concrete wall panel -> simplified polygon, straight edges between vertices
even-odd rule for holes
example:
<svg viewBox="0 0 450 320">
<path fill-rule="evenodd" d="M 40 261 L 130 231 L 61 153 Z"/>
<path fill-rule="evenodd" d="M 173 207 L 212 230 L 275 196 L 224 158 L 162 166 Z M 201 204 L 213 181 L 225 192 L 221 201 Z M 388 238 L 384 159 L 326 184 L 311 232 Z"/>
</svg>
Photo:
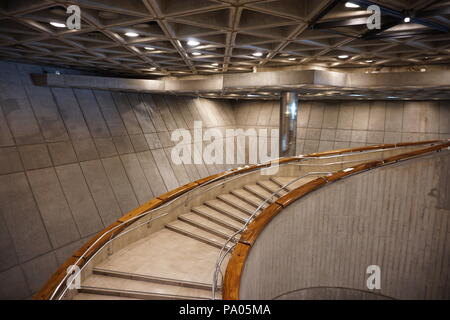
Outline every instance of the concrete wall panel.
<svg viewBox="0 0 450 320">
<path fill-rule="evenodd" d="M 0 106 L 2 107 L 4 116 L 7 120 L 8 124 L 17 144 L 29 144 L 43 142 L 43 138 L 40 131 L 38 124 L 34 115 L 26 93 L 22 85 L 9 83 L 0 83 Z"/>
<path fill-rule="evenodd" d="M 117 218 L 121 216 L 121 210 L 118 204 L 110 183 L 100 160 L 94 160 L 81 163 L 81 168 L 101 218 L 103 225 L 107 226 L 114 222 Z"/>
<path fill-rule="evenodd" d="M 115 92 L 112 95 L 118 110 L 121 116 L 127 130 L 128 134 L 141 134 L 142 132 L 141 128 L 138 122 L 134 112 L 132 109 L 127 97 L 127 93 Z"/>
<path fill-rule="evenodd" d="M 99 91 L 97 90 L 93 92 L 95 96 L 101 111 L 109 129 L 111 136 L 117 136 L 126 135 L 127 133 L 126 129 L 118 111 L 117 110 L 115 103 L 112 97 L 110 92 L 106 91 Z"/>
<path fill-rule="evenodd" d="M 109 158 L 102 159 L 103 164 L 109 180 L 118 201 L 118 203 L 123 213 L 129 212 L 140 205 L 137 200 L 127 176 L 125 170 L 119 157 L 113 157 Z"/>
<path fill-rule="evenodd" d="M 16 173 L 14 174 L 4 175 L 0 176 L 0 210 L 6 223 L 7 227 L 10 232 L 19 261 L 23 262 L 31 259 L 51 250 L 51 245 L 43 222 L 26 177 L 24 173 Z"/>
<path fill-rule="evenodd" d="M 45 169 L 35 170 L 27 172 L 27 176 L 41 214 L 45 226 L 54 249 L 68 244 L 80 238 L 80 234 L 75 223 L 71 210 L 69 207 L 57 176 L 53 168 L 47 168 Z"/>
<path fill-rule="evenodd" d="M 92 137 L 97 138 L 102 137 L 106 137 L 110 136 L 109 131 L 107 127 L 104 119 L 99 107 L 96 99 L 91 90 L 79 89 L 75 89 L 74 92 L 84 116 Z"/>
<path fill-rule="evenodd" d="M 66 198 L 71 210 L 81 236 L 87 236 L 101 229 L 105 225 L 103 225 L 98 212 L 91 194 L 89 190 L 79 164 L 72 164 L 64 166 L 56 167 L 56 171 Z"/>
<path fill-rule="evenodd" d="M 60 113 L 63 120 L 68 131 L 69 135 L 71 139 L 85 139 L 90 137 L 90 134 L 82 113 L 80 109 L 77 101 L 73 93 L 72 89 L 58 88 L 51 88 L 53 94 L 59 108 Z"/>
</svg>

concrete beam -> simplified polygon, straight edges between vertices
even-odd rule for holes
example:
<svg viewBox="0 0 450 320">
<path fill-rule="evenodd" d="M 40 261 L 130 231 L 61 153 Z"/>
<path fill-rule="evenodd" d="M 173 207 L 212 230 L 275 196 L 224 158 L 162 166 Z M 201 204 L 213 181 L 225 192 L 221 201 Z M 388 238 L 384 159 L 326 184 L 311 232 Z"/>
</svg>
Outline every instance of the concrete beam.
<svg viewBox="0 0 450 320">
<path fill-rule="evenodd" d="M 32 74 L 35 84 L 53 87 L 88 88 L 93 89 L 138 92 L 144 93 L 189 94 L 194 94 L 238 92 L 251 92 L 265 90 L 269 91 L 302 90 L 366 90 L 408 91 L 412 93 L 418 88 L 425 90 L 441 90 L 450 88 L 450 71 L 414 72 L 364 73 L 351 73 L 317 70 L 301 70 L 297 71 L 286 71 L 264 72 L 241 74 L 229 74 L 199 77 L 198 79 L 168 79 L 156 80 L 98 77 L 74 75 L 40 74 Z"/>
</svg>

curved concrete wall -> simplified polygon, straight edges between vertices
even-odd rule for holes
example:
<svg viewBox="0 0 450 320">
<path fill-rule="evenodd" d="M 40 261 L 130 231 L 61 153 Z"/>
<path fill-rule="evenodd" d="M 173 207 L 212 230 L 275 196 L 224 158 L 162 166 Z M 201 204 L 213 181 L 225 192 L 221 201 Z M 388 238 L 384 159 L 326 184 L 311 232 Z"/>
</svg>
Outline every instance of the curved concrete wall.
<svg viewBox="0 0 450 320">
<path fill-rule="evenodd" d="M 158 195 L 194 180 L 225 170 L 232 165 L 175 165 L 171 160 L 170 151 L 173 146 L 170 135 L 173 130 L 180 128 L 192 129 L 194 120 L 202 121 L 205 127 L 223 129 L 235 126 L 235 121 L 231 105 L 224 101 L 167 96 L 128 94 L 117 92 L 63 89 L 55 89 L 33 86 L 28 73 L 43 73 L 41 66 L 0 62 L 0 299 L 17 299 L 28 298 L 39 289 L 60 264 L 94 234 L 108 225 L 122 215 Z M 54 69 L 44 68 L 51 73 Z"/>
<path fill-rule="evenodd" d="M 240 299 L 306 298 L 325 299 L 340 298 L 339 294 L 314 290 L 302 294 L 303 289 L 324 287 L 343 293 L 339 288 L 361 290 L 353 298 L 363 298 L 369 292 L 396 299 L 450 299 L 450 150 L 437 154 L 369 171 L 326 186 L 301 199 L 284 210 L 271 221 L 256 241 L 248 257 L 241 280 Z M 367 266 L 376 265 L 381 268 L 381 290 L 368 290 L 366 283 L 368 277 Z"/>
<path fill-rule="evenodd" d="M 386 143 L 408 142 L 424 140 L 450 139 L 450 101 L 437 101 L 433 102 L 419 101 L 341 101 L 334 102 L 326 101 L 301 101 L 299 103 L 297 142 L 297 154 L 306 154 L 315 152 Z M 241 127 L 278 128 L 279 118 L 279 101 L 238 101 L 233 103 L 237 125 Z"/>
</svg>

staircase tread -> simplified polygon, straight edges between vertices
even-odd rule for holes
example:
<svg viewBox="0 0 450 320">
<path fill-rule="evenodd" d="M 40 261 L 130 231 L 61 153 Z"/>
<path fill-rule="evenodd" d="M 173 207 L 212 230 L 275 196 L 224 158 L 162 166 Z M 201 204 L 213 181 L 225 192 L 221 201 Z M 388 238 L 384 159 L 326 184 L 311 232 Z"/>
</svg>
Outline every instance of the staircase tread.
<svg viewBox="0 0 450 320">
<path fill-rule="evenodd" d="M 256 184 L 250 184 L 252 185 L 247 185 L 244 187 L 247 191 L 252 193 L 257 197 L 263 201 L 267 199 L 268 198 L 270 198 L 272 201 L 277 198 L 277 195 L 272 196 L 274 192 L 270 192 L 265 189 L 262 187 Z"/>
<path fill-rule="evenodd" d="M 109 295 L 107 296 L 115 295 L 121 298 L 123 297 L 130 298 L 135 298 L 143 300 L 207 300 L 211 299 L 212 293 L 209 297 L 197 296 L 187 296 L 170 294 L 166 293 L 150 292 L 140 291 L 121 289 L 107 288 L 93 287 L 85 286 L 87 287 L 82 287 L 79 290 L 80 293 L 86 293 L 102 295 Z"/>
<path fill-rule="evenodd" d="M 115 296 L 105 295 L 101 294 L 83 293 L 77 293 L 73 298 L 73 300 L 140 300 L 142 299 L 125 297 Z"/>
<path fill-rule="evenodd" d="M 214 243 L 221 246 L 225 244 L 226 240 L 207 231 L 201 229 L 185 222 L 180 220 L 176 220 L 167 224 L 167 226 L 176 228 L 184 231 L 190 234 L 198 236 L 213 242 Z"/>
<path fill-rule="evenodd" d="M 243 223 L 241 223 L 208 206 L 201 206 L 195 207 L 191 210 L 195 210 L 194 214 L 198 214 L 199 211 L 209 216 L 210 217 L 223 222 L 234 227 L 235 228 L 239 229 L 242 227 Z"/>
<path fill-rule="evenodd" d="M 232 191 L 232 194 L 245 202 L 249 202 L 255 209 L 265 202 L 261 199 L 250 192 L 242 188 L 243 189 L 237 189 Z M 264 203 L 263 208 L 267 207 L 270 203 Z"/>
<path fill-rule="evenodd" d="M 260 186 L 269 192 L 273 193 L 274 192 L 278 192 L 276 193 L 280 196 L 284 196 L 287 192 L 283 190 L 280 190 L 280 186 L 276 183 L 272 181 L 268 180 L 264 181 L 259 181 L 258 180 L 257 185 Z"/>
<path fill-rule="evenodd" d="M 221 234 L 231 236 L 234 232 L 230 229 L 214 222 L 210 220 L 192 212 L 190 212 L 180 216 L 180 217 L 197 224 L 205 228 L 211 229 L 217 232 L 220 232 Z"/>
<path fill-rule="evenodd" d="M 115 277 L 91 274 L 92 275 L 82 282 L 82 288 L 86 287 L 108 289 L 139 292 L 153 294 L 164 294 L 176 296 L 187 296 L 208 298 L 212 295 L 210 290 L 188 288 L 181 286 L 143 281 L 119 278 Z"/>
<path fill-rule="evenodd" d="M 303 178 L 302 178 L 287 187 L 285 187 L 289 190 L 293 190 L 313 180 L 317 179 L 318 176 L 308 176 Z M 299 177 L 272 177 L 272 180 L 277 182 L 280 186 L 283 186 L 291 182 L 291 181 L 295 181 Z"/>
<path fill-rule="evenodd" d="M 121 272 L 132 273 L 170 279 L 182 279 L 186 281 L 205 283 L 211 283 L 218 255 L 220 250 L 212 246 L 185 236 L 165 228 L 164 228 L 152 234 L 131 244 L 109 256 L 103 261 L 97 265 L 97 268 L 115 270 Z M 221 268 L 223 273 L 229 258 L 227 255 Z"/>
<path fill-rule="evenodd" d="M 231 215 L 240 219 L 244 220 L 248 219 L 249 215 L 245 213 L 238 209 L 237 209 L 226 203 L 220 199 L 214 199 L 206 202 L 204 203 L 216 210 L 222 212 L 222 211 L 226 212 Z M 239 221 L 243 224 L 245 222 L 241 221 Z"/>
<path fill-rule="evenodd" d="M 230 206 L 234 206 L 238 207 L 238 210 L 243 210 L 246 214 L 247 212 L 247 217 L 253 213 L 255 211 L 256 207 L 253 206 L 240 199 L 234 195 L 232 194 L 222 194 L 218 196 L 218 199 L 223 201 L 223 202 L 227 201 L 225 202 Z"/>
<path fill-rule="evenodd" d="M 108 269 L 102 269 L 94 267 L 93 270 L 93 274 L 119 278 L 133 280 L 142 281 L 172 285 L 196 289 L 211 290 L 212 285 L 208 283 L 203 283 L 188 281 L 177 279 L 173 279 L 157 277 L 152 276 L 133 273 L 120 272 L 120 271 Z"/>
</svg>

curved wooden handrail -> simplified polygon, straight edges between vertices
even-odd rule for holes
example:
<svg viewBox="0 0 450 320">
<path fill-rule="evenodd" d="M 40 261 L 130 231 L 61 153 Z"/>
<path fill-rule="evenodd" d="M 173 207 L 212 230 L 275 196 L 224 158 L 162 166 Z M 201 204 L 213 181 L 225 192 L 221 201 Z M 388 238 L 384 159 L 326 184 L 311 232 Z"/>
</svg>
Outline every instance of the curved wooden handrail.
<svg viewBox="0 0 450 320">
<path fill-rule="evenodd" d="M 304 196 L 322 187 L 328 183 L 341 179 L 350 175 L 370 169 L 385 166 L 383 165 L 391 164 L 397 161 L 404 160 L 450 147 L 450 142 L 439 141 L 443 143 L 426 148 L 389 157 L 383 160 L 372 161 L 358 165 L 350 170 L 341 170 L 327 177 L 320 177 L 303 185 L 280 198 L 266 208 L 253 220 L 242 234 L 234 250 L 228 263 L 224 278 L 223 289 L 222 296 L 224 300 L 239 300 L 240 282 L 247 258 L 253 245 L 260 234 L 274 217 L 280 213 L 283 209 Z M 424 143 L 408 144 L 409 145 L 419 145 Z M 327 152 L 328 156 L 334 152 Z"/>
<path fill-rule="evenodd" d="M 265 164 L 245 166 L 247 167 L 233 169 L 209 176 L 187 184 L 157 197 L 126 214 L 106 228 L 95 235 L 62 264 L 37 293 L 33 297 L 34 300 L 48 300 L 61 282 L 67 276 L 67 267 L 75 265 L 81 267 L 110 239 L 120 233 L 132 223 L 136 222 L 136 217 L 150 210 L 155 209 L 168 202 L 198 187 L 201 187 L 214 180 L 218 181 L 233 176 L 268 167 L 274 164 L 282 164 L 291 162 L 300 161 L 307 157 L 316 157 L 373 150 L 378 149 L 386 149 L 441 142 L 438 140 L 409 143 L 395 144 L 387 144 L 349 149 L 344 149 L 328 152 L 316 153 L 304 156 L 277 159 Z M 111 236 L 105 238 L 104 234 L 111 232 Z"/>
</svg>

